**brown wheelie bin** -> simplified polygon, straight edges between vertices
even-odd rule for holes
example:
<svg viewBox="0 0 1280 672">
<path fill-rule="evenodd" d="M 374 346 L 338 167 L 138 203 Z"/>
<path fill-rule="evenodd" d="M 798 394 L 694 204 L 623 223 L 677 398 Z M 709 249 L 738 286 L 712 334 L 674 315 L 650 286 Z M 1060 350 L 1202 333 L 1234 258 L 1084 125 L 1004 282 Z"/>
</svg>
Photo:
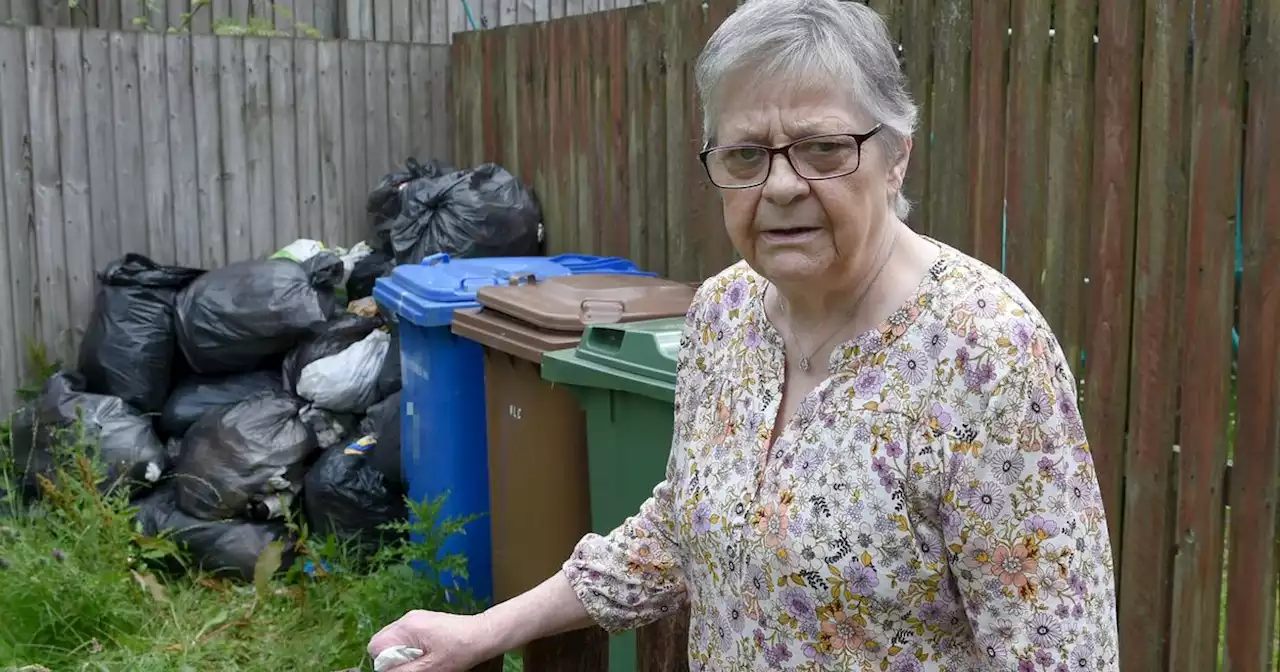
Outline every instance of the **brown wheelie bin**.
<svg viewBox="0 0 1280 672">
<path fill-rule="evenodd" d="M 579 402 L 568 390 L 541 380 L 540 367 L 543 353 L 577 346 L 586 324 L 630 322 L 685 315 L 696 290 L 685 284 L 656 277 L 602 274 L 561 277 L 508 286 L 484 287 L 476 295 L 482 309 L 455 313 L 452 333 L 485 346 L 484 361 L 495 600 L 501 601 L 518 595 L 555 573 L 590 526 L 585 418 Z M 605 644 L 602 632 L 572 635 L 559 641 L 540 642 L 525 651 L 526 669 L 534 669 L 542 656 L 582 655 L 580 670 L 603 669 Z"/>
</svg>

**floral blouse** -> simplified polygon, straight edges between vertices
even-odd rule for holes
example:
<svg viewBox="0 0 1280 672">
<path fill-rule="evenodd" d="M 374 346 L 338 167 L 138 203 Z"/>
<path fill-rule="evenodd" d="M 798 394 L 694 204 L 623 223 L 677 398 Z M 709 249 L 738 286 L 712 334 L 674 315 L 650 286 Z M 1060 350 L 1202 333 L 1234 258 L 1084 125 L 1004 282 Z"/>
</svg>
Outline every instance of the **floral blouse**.
<svg viewBox="0 0 1280 672">
<path fill-rule="evenodd" d="M 946 672 L 1119 670 L 1112 559 L 1101 498 L 1068 364 L 1047 323 L 1011 281 L 976 260 L 945 246 L 911 299 L 878 328 L 836 348 L 829 361 L 829 377 L 806 397 L 771 446 L 770 439 L 783 394 L 784 342 L 764 314 L 764 280 L 741 262 L 704 284 L 688 314 L 678 367 L 673 444 L 666 477 L 636 514 L 607 536 L 588 535 L 563 568 L 590 615 L 611 633 L 638 627 L 674 611 L 687 599 L 691 613 L 689 655 L 691 669 L 721 672 L 765 670 L 924 671 Z"/>
</svg>

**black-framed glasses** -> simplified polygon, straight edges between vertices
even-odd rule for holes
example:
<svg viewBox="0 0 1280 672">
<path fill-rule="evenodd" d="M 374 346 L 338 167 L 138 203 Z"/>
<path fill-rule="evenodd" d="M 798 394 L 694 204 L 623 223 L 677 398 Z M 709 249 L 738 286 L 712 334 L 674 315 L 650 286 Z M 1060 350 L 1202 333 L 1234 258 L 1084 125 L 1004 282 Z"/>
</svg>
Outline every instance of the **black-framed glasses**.
<svg viewBox="0 0 1280 672">
<path fill-rule="evenodd" d="M 784 155 L 797 175 L 807 180 L 822 180 L 842 177 L 856 172 L 860 165 L 862 145 L 882 129 L 882 124 L 878 124 L 864 134 L 825 134 L 806 137 L 787 144 L 772 147 L 758 144 L 736 144 L 705 148 L 698 155 L 712 183 L 721 189 L 742 189 L 760 186 L 768 180 L 775 155 Z"/>
</svg>

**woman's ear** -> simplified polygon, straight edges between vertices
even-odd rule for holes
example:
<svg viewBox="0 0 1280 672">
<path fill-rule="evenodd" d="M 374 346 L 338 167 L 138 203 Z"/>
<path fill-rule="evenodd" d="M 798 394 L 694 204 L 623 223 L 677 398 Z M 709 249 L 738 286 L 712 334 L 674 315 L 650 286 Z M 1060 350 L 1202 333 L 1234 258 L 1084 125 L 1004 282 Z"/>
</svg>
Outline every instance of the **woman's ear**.
<svg viewBox="0 0 1280 672">
<path fill-rule="evenodd" d="M 888 177 L 888 185 L 891 190 L 891 195 L 901 192 L 904 182 L 913 143 L 912 139 L 908 137 L 904 139 L 898 157 L 890 167 Z"/>
</svg>

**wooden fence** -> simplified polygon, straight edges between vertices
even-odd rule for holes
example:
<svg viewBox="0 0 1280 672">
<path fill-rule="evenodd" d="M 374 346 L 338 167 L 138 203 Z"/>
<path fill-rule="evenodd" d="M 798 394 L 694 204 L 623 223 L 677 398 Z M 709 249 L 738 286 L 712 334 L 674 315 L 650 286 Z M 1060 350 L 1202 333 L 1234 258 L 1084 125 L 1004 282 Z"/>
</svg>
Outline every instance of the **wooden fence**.
<svg viewBox="0 0 1280 672">
<path fill-rule="evenodd" d="M 12 410 L 11 392 L 28 376 L 27 344 L 42 343 L 64 361 L 72 361 L 94 300 L 94 272 L 125 252 L 142 252 L 159 261 L 211 268 L 268 254 L 300 236 L 348 246 L 366 237 L 364 203 L 370 186 L 407 156 L 450 158 L 450 110 L 446 102 L 449 48 L 441 46 L 118 32 L 92 30 L 0 27 L 0 232 L 0 315 L 7 317 L 0 334 L 0 413 Z"/>
<path fill-rule="evenodd" d="M 299 36 L 437 44 L 448 44 L 456 32 L 530 23 L 641 4 L 644 0 L 0 0 L 0 24 L 10 22 L 20 25 L 69 26 L 115 30 L 152 29 L 162 32 L 171 27 L 196 34 L 210 34 L 221 21 L 244 25 L 252 21 L 275 30 Z"/>
<path fill-rule="evenodd" d="M 1123 665 L 1125 671 L 1216 670 L 1219 654 L 1229 671 L 1273 670 L 1275 649 L 1277 501 L 1280 496 L 1280 84 L 1280 2 L 1253 0 L 1053 0 L 875 0 L 897 38 L 921 117 L 907 185 L 914 227 L 1003 268 L 1045 312 L 1077 368 L 1117 557 Z M 735 260 L 722 226 L 719 201 L 696 160 L 700 127 L 691 74 L 693 59 L 710 32 L 734 9 L 736 0 L 670 0 L 661 4 L 459 36 L 453 46 L 457 160 L 498 160 L 535 185 L 544 205 L 550 250 L 630 256 L 646 267 L 687 281 L 706 277 Z M 1232 339 L 1237 211 L 1243 235 L 1237 376 L 1233 376 Z"/>
</svg>

